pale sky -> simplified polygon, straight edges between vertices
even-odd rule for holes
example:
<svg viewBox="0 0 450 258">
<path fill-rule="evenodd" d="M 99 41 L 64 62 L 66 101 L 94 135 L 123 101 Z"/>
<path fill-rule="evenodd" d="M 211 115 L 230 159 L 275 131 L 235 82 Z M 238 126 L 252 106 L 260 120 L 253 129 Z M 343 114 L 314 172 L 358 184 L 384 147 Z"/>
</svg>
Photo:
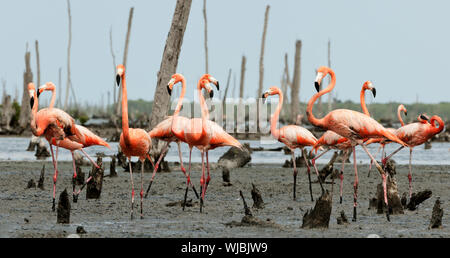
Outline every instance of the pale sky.
<svg viewBox="0 0 450 258">
<path fill-rule="evenodd" d="M 450 92 L 446 76 L 450 69 L 450 14 L 450 1 L 414 1 L 410 0 L 346 1 L 324 0 L 320 1 L 216 0 L 207 0 L 209 64 L 209 72 L 221 82 L 223 93 L 230 67 L 235 74 L 239 86 L 241 57 L 246 54 L 245 97 L 256 97 L 259 77 L 259 60 L 265 8 L 270 3 L 269 17 L 264 62 L 264 88 L 279 84 L 284 66 L 284 54 L 288 52 L 291 76 L 294 63 L 295 41 L 302 39 L 300 100 L 307 101 L 315 92 L 314 85 L 315 69 L 327 63 L 327 41 L 331 39 L 331 67 L 335 70 L 337 83 L 334 91 L 341 100 L 359 101 L 359 91 L 364 81 L 371 80 L 377 89 L 377 98 L 369 99 L 369 103 L 396 101 L 407 104 L 415 102 L 417 95 L 420 102 L 433 103 L 450 100 Z M 72 26 L 71 75 L 77 98 L 92 103 L 100 103 L 101 94 L 105 94 L 113 89 L 114 74 L 109 44 L 109 30 L 112 25 L 114 50 L 117 64 L 122 62 L 129 8 L 135 6 L 129 50 L 127 72 L 128 99 L 153 99 L 159 67 L 175 6 L 176 0 L 154 1 L 142 0 L 104 1 L 71 0 Z M 41 83 L 48 81 L 58 82 L 58 69 L 62 66 L 62 81 L 65 88 L 66 76 L 68 29 L 67 2 L 60 0 L 19 0 L 3 2 L 0 18 L 1 45 L 0 52 L 0 78 L 6 79 L 8 93 L 14 95 L 15 85 L 19 86 L 21 98 L 22 94 L 25 49 L 27 41 L 32 55 L 31 64 L 36 82 L 36 65 L 34 41 L 39 40 L 41 68 Z M 177 71 L 185 75 L 188 85 L 187 98 L 192 98 L 194 85 L 205 70 L 203 29 L 202 0 L 193 0 Z M 232 77 L 230 92 L 233 85 Z"/>
</svg>

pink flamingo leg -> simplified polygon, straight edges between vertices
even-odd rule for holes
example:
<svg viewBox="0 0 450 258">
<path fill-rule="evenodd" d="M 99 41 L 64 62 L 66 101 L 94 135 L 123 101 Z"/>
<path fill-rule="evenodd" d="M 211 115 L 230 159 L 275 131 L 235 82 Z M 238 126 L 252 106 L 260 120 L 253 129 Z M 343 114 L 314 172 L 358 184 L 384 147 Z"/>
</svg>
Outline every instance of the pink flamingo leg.
<svg viewBox="0 0 450 258">
<path fill-rule="evenodd" d="M 409 196 L 411 199 L 412 193 L 412 148 L 410 148 L 410 152 L 409 165 L 409 172 L 408 176 L 409 184 Z"/>
<path fill-rule="evenodd" d="M 293 189 L 293 198 L 295 201 L 296 197 L 296 179 L 298 171 L 297 170 L 296 166 L 295 153 L 295 149 L 291 149 L 292 158 L 293 164 L 293 176 L 294 180 Z"/>
<path fill-rule="evenodd" d="M 180 160 L 180 164 L 181 170 L 186 177 L 187 177 L 186 170 L 184 167 L 182 159 L 181 146 L 180 141 L 175 142 L 177 143 L 178 147 L 178 151 Z M 194 185 L 193 185 L 192 181 L 189 180 L 189 184 L 192 188 L 197 198 L 198 200 L 199 198 L 199 196 Z"/>
<path fill-rule="evenodd" d="M 189 190 L 189 186 L 191 179 L 190 181 L 191 164 L 191 158 L 192 150 L 192 146 L 189 146 L 189 162 L 187 178 L 186 184 L 186 188 L 184 198 L 183 207 L 183 211 L 184 211 L 187 198 L 188 188 Z"/>
<path fill-rule="evenodd" d="M 384 167 L 385 166 L 387 161 L 394 155 L 399 151 L 404 148 L 404 146 L 400 146 L 400 147 L 388 156 L 382 159 L 382 163 Z"/>
<path fill-rule="evenodd" d="M 308 162 L 306 158 L 306 154 L 307 155 L 303 148 L 302 149 L 301 147 L 302 155 L 304 158 L 305 163 L 307 168 L 308 179 L 309 183 L 309 187 L 311 199 L 311 201 L 314 201 L 312 192 L 312 188 L 310 172 L 310 167 Z M 320 178 L 319 181 L 320 183 Z"/>
<path fill-rule="evenodd" d="M 131 157 L 128 158 L 129 160 L 130 178 L 131 180 L 131 191 L 132 189 L 131 198 L 131 219 L 133 219 L 134 200 L 134 194 L 135 196 L 134 187 L 132 171 L 131 158 Z"/>
<path fill-rule="evenodd" d="M 356 155 L 355 146 L 352 146 L 353 156 L 353 161 L 355 174 L 354 191 L 354 204 L 353 221 L 356 221 L 357 217 L 357 205 L 358 187 L 358 181 L 357 166 Z"/>
<path fill-rule="evenodd" d="M 72 182 L 73 186 L 73 197 L 75 203 L 76 201 L 75 202 L 76 195 L 75 188 L 77 175 L 76 170 L 76 166 L 75 162 L 74 153 L 72 150 L 71 152 L 73 164 L 73 168 L 74 170 Z"/>
<path fill-rule="evenodd" d="M 349 152 L 346 150 L 343 157 L 342 166 L 340 173 L 340 204 L 342 204 L 343 194 L 343 186 L 344 172 L 345 164 L 348 157 Z"/>
<path fill-rule="evenodd" d="M 373 161 L 377 169 L 380 173 L 382 177 L 383 183 L 384 199 L 387 209 L 386 218 L 387 216 L 388 221 L 390 221 L 389 213 L 389 209 L 387 197 L 387 189 L 386 176 L 387 176 L 385 172 L 382 168 L 374 158 L 369 152 L 367 148 L 364 143 L 360 143 L 360 144 L 364 150 Z M 397 151 L 400 150 L 399 148 Z"/>
<path fill-rule="evenodd" d="M 149 192 L 153 182 L 160 163 L 165 154 L 166 150 L 168 150 L 168 145 L 169 147 L 170 142 L 167 142 L 167 143 L 162 150 L 159 158 L 155 166 L 154 167 L 153 173 L 148 187 L 146 191 L 145 198 L 147 198 Z"/>
<path fill-rule="evenodd" d="M 52 158 L 54 168 L 53 185 L 53 198 L 52 211 L 55 211 L 55 206 L 56 188 L 56 182 L 58 173 L 54 155 L 53 148 L 53 147 L 49 140 L 49 142 Z"/>
<path fill-rule="evenodd" d="M 375 160 L 376 159 L 376 155 L 377 155 L 381 148 L 383 148 L 383 152 L 384 152 L 384 147 L 381 143 L 374 156 Z M 373 162 L 371 159 L 369 167 L 368 177 L 370 177 L 370 173 L 372 168 Z M 383 159 L 383 153 L 382 154 L 381 158 Z"/>
<path fill-rule="evenodd" d="M 210 171 L 209 162 L 208 155 L 208 151 L 206 151 L 206 155 L 207 171 L 207 176 L 208 174 L 206 181 L 205 190 L 205 194 L 210 181 Z"/>
<path fill-rule="evenodd" d="M 200 184 L 202 187 L 202 192 L 200 202 L 200 212 L 202 212 L 202 209 L 204 198 L 206 186 L 205 183 L 205 174 L 204 157 L 204 150 L 201 151 L 202 163 L 202 175 L 200 180 Z"/>
<path fill-rule="evenodd" d="M 141 160 L 141 183 L 140 200 L 140 218 L 143 219 L 143 182 L 144 166 L 145 158 Z"/>
<path fill-rule="evenodd" d="M 100 168 L 94 160 L 81 148 L 82 149 L 79 149 L 90 161 L 96 168 Z"/>
<path fill-rule="evenodd" d="M 328 149 L 324 151 L 320 154 L 312 159 L 311 158 L 311 162 L 315 170 L 316 174 L 318 178 L 318 180 L 322 189 L 322 194 L 324 191 L 324 187 L 323 189 L 322 181 L 319 174 L 315 161 L 330 150 L 331 149 Z"/>
</svg>

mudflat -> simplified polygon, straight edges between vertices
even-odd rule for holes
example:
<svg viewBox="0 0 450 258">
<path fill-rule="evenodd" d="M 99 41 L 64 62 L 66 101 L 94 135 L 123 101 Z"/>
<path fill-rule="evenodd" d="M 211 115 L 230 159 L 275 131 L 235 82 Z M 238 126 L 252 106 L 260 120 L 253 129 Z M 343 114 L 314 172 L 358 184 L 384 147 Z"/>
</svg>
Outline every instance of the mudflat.
<svg viewBox="0 0 450 258">
<path fill-rule="evenodd" d="M 161 173 L 157 174 L 148 198 L 144 200 L 144 219 L 139 219 L 140 187 L 140 171 L 133 172 L 136 193 L 135 200 L 135 220 L 130 220 L 131 195 L 130 174 L 117 167 L 118 176 L 113 178 L 105 177 L 100 200 L 85 200 L 85 189 L 80 195 L 77 203 L 73 203 L 70 195 L 71 207 L 70 224 L 56 224 L 57 214 L 52 211 L 53 167 L 51 162 L 34 162 L 2 161 L 0 165 L 0 237 L 65 237 L 76 232 L 77 226 L 82 226 L 86 232 L 81 237 L 259 237 L 330 237 L 334 238 L 359 237 L 366 237 L 370 234 L 376 234 L 382 237 L 450 237 L 449 201 L 450 195 L 450 165 L 413 165 L 413 192 L 431 189 L 432 197 L 424 202 L 414 211 L 405 210 L 405 215 L 392 215 L 389 223 L 384 214 L 377 214 L 375 209 L 369 209 L 369 199 L 376 196 L 376 186 L 382 180 L 375 168 L 367 177 L 368 165 L 358 164 L 359 180 L 358 219 L 355 223 L 351 221 L 353 209 L 353 187 L 354 173 L 352 164 L 347 164 L 344 176 L 344 194 L 343 203 L 339 205 L 339 181 L 335 180 L 332 212 L 328 229 L 301 229 L 302 219 L 307 210 L 314 207 L 314 203 L 310 199 L 307 175 L 304 167 L 300 167 L 297 182 L 297 200 L 292 199 L 293 180 L 291 168 L 281 168 L 282 160 L 279 165 L 258 164 L 230 170 L 231 186 L 224 186 L 220 169 L 211 170 L 211 181 L 207 190 L 203 212 L 199 212 L 199 202 L 191 189 L 188 194 L 188 200 L 192 199 L 191 206 L 187 206 L 184 212 L 178 202 L 182 201 L 187 181 L 177 165 L 171 164 L 172 172 Z M 241 220 L 244 215 L 243 203 L 238 190 L 242 190 L 249 206 L 254 205 L 251 196 L 252 182 L 260 191 L 265 205 L 264 209 L 252 209 L 253 215 L 262 220 L 272 222 L 264 226 L 230 226 L 226 223 Z M 72 162 L 58 162 L 59 173 L 57 185 L 57 200 L 60 193 L 66 188 L 70 194 L 72 188 Z M 441 229 L 428 229 L 433 206 L 439 196 L 444 211 Z M 397 165 L 397 179 L 400 195 L 404 192 L 408 192 L 408 165 Z M 45 164 L 45 190 L 34 188 L 25 189 L 29 180 L 38 181 L 43 164 Z M 192 172 L 192 179 L 198 191 L 201 172 L 197 164 Z M 342 209 L 349 219 L 349 224 L 344 226 L 336 223 Z M 314 199 L 318 198 L 321 193 L 319 183 L 313 183 Z M 151 173 L 144 173 L 144 192 L 151 177 Z M 105 175 L 109 175 L 109 162 L 104 161 Z M 89 166 L 83 166 L 82 171 L 88 175 Z M 331 190 L 331 184 L 325 184 L 326 189 Z M 313 181 L 317 181 L 315 174 L 311 174 Z"/>
</svg>

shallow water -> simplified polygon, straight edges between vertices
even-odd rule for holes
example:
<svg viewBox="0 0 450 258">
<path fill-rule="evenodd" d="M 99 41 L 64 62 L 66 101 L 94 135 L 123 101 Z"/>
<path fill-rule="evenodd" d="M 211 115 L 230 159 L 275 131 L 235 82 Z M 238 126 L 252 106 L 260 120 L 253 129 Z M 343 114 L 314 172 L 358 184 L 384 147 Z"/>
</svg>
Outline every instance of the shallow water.
<svg viewBox="0 0 450 258">
<path fill-rule="evenodd" d="M 442 142 L 433 142 L 431 149 L 425 150 L 423 145 L 415 147 L 413 151 L 412 159 L 413 165 L 450 165 L 450 143 Z M 0 137 L 0 161 L 4 161 L 8 160 L 15 161 L 36 161 L 35 153 L 26 151 L 30 138 L 24 137 Z M 283 164 L 286 159 L 290 159 L 290 155 L 285 155 L 283 151 L 257 151 L 252 153 L 252 158 L 251 163 L 256 164 Z M 113 155 L 117 153 L 118 147 L 118 142 L 109 142 L 111 149 L 101 146 L 92 146 L 85 149 L 89 155 L 95 156 L 97 152 L 103 152 L 107 155 Z M 255 148 L 259 147 L 270 148 L 282 147 L 283 144 L 275 141 L 241 140 L 240 143 L 249 143 L 251 147 Z M 409 164 L 409 149 L 404 148 L 394 156 L 394 160 L 399 164 Z M 230 147 L 224 147 L 215 149 L 209 152 L 209 158 L 210 162 L 216 162 Z M 179 161 L 177 147 L 176 143 L 172 143 L 165 160 L 170 162 Z M 369 158 L 362 148 L 358 146 L 356 149 L 356 155 L 358 163 L 368 164 Z M 65 161 L 71 161 L 72 157 L 69 151 L 60 148 L 58 155 L 58 160 Z M 181 144 L 182 148 L 183 162 L 188 162 L 189 150 L 187 144 Z M 322 164 L 327 163 L 334 152 L 329 151 L 316 162 Z M 368 146 L 369 151 L 379 159 L 381 151 L 375 155 L 379 147 L 378 143 Z M 201 158 L 198 150 L 193 149 L 192 162 L 197 163 L 201 162 Z M 389 154 L 398 148 L 399 144 L 388 144 L 385 151 Z M 300 156 L 300 150 L 296 150 L 296 154 Z M 45 161 L 50 161 L 52 157 L 48 157 Z M 49 144 L 44 140 L 47 146 Z"/>
</svg>

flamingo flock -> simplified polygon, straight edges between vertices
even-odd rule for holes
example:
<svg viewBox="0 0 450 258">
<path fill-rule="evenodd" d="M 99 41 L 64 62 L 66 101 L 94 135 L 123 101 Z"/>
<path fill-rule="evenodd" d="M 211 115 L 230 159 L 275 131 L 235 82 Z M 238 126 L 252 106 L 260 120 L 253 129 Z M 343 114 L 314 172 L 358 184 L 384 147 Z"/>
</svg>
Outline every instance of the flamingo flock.
<svg viewBox="0 0 450 258">
<path fill-rule="evenodd" d="M 401 117 L 401 112 L 407 115 L 406 107 L 399 105 L 397 114 L 401 124 L 400 128 L 386 128 L 371 117 L 365 103 L 365 91 L 370 90 L 375 98 L 376 92 L 371 81 L 366 81 L 363 85 L 360 94 L 362 112 L 346 109 L 333 110 L 320 119 L 315 116 L 313 110 L 314 103 L 320 97 L 331 92 L 336 84 L 336 75 L 330 67 L 321 66 L 317 71 L 315 86 L 317 93 L 312 96 L 307 105 L 306 116 L 311 124 L 327 131 L 318 139 L 307 129 L 298 125 L 288 125 L 278 128 L 278 121 L 283 103 L 283 93 L 280 88 L 273 86 L 266 90 L 261 97 L 265 100 L 270 96 L 278 95 L 279 101 L 276 109 L 270 119 L 270 129 L 272 137 L 284 144 L 290 149 L 293 163 L 293 199 L 296 200 L 297 169 L 294 150 L 298 148 L 302 151 L 308 177 L 310 197 L 313 202 L 310 162 L 314 169 L 323 193 L 324 189 L 315 161 L 331 149 L 343 150 L 344 154 L 340 176 L 340 203 L 342 203 L 342 190 L 345 161 L 352 150 L 353 154 L 354 175 L 353 190 L 353 221 L 357 220 L 358 190 L 358 176 L 355 147 L 361 146 L 377 169 L 381 177 L 384 194 L 384 203 L 388 205 L 386 186 L 387 175 L 383 167 L 389 159 L 404 147 L 410 148 L 409 171 L 408 175 L 410 196 L 412 192 L 412 171 L 411 164 L 413 148 L 423 143 L 443 130 L 445 124 L 439 116 L 432 116 L 430 120 L 425 114 L 419 115 L 418 122 L 405 125 Z M 177 143 L 181 169 L 186 179 L 186 188 L 184 194 L 183 211 L 185 207 L 187 195 L 190 187 L 200 201 L 200 213 L 203 208 L 206 192 L 211 179 L 208 152 L 213 149 L 226 146 L 236 147 L 243 150 L 241 143 L 229 134 L 218 124 L 209 119 L 209 113 L 203 91 L 212 98 L 214 94 L 212 83 L 219 91 L 219 81 L 209 74 L 203 74 L 194 88 L 197 92 L 201 109 L 201 118 L 188 118 L 180 115 L 186 90 L 186 80 L 182 74 L 177 73 L 173 75 L 167 85 L 167 91 L 170 96 L 173 88 L 181 82 L 181 94 L 173 114 L 167 117 L 148 132 L 142 128 L 129 128 L 128 113 L 127 90 L 125 67 L 121 64 L 116 67 L 116 81 L 122 92 L 122 131 L 119 144 L 121 150 L 128 160 L 131 186 L 131 205 L 130 209 L 131 219 L 134 219 L 134 203 L 135 195 L 131 157 L 137 157 L 141 163 L 140 184 L 140 218 L 144 218 L 143 199 L 147 197 L 156 175 L 159 165 L 171 142 Z M 36 89 L 32 82 L 28 86 L 30 96 L 31 114 L 30 128 L 34 136 L 44 136 L 49 143 L 54 168 L 52 210 L 55 211 L 55 199 L 58 170 L 58 147 L 71 151 L 73 162 L 73 177 L 77 177 L 74 156 L 74 151 L 81 151 L 91 162 L 94 166 L 99 167 L 83 149 L 96 144 L 110 148 L 107 142 L 84 127 L 75 123 L 74 119 L 64 111 L 54 107 L 56 87 L 51 81 Z M 202 172 L 200 179 L 200 193 L 197 192 L 191 179 L 191 156 L 194 147 L 200 151 Z M 144 198 L 144 162 L 148 158 L 153 166 L 153 172 Z M 158 139 L 166 142 L 155 163 L 151 158 L 152 139 Z M 52 91 L 52 97 L 49 107 L 38 110 L 38 97 L 45 91 Z M 379 142 L 382 152 L 381 166 L 369 151 L 367 145 Z M 180 145 L 184 143 L 189 146 L 189 160 L 188 171 L 184 167 Z M 385 156 L 384 146 L 389 143 L 396 143 L 401 146 L 390 155 Z M 323 151 L 308 161 L 305 150 L 308 146 L 316 152 Z M 73 183 L 73 200 L 76 201 L 85 184 L 91 180 L 90 176 L 78 192 Z M 326 76 L 331 76 L 330 84 L 320 91 L 320 85 Z M 56 146 L 56 153 L 52 150 Z"/>
</svg>

